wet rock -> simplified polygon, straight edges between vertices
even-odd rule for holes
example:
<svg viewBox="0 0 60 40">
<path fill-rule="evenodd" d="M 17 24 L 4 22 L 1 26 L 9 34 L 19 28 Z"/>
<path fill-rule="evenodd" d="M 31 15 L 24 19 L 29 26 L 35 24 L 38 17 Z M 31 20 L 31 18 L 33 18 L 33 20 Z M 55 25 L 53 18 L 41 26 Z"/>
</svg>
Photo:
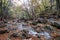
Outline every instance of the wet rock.
<svg viewBox="0 0 60 40">
<path fill-rule="evenodd" d="M 39 40 L 36 36 L 34 37 L 35 36 L 30 37 L 33 39 L 31 40 Z"/>
<path fill-rule="evenodd" d="M 17 30 L 17 28 L 12 28 L 12 30 Z"/>
<path fill-rule="evenodd" d="M 42 23 L 43 21 L 42 17 L 41 20 L 39 17 L 38 22 L 38 23 Z"/>
<path fill-rule="evenodd" d="M 16 21 L 18 22 L 25 21 L 25 18 L 21 18 Z"/>
<path fill-rule="evenodd" d="M 10 36 L 13 37 L 18 37 L 19 36 L 18 33 L 14 33 Z"/>
<path fill-rule="evenodd" d="M 40 29 L 39 27 L 35 29 L 38 34 L 41 30 L 41 27 Z"/>
<path fill-rule="evenodd" d="M 52 37 L 57 37 L 58 36 L 58 32 L 57 31 L 53 31 L 51 34 Z"/>
<path fill-rule="evenodd" d="M 53 27 L 49 25 L 47 25 L 43 28 L 51 31 L 53 31 Z"/>
<path fill-rule="evenodd" d="M 23 39 L 28 39 L 32 36 L 29 35 L 27 30 L 23 30 L 19 32 L 18 33 L 19 37 L 21 37 Z"/>
<path fill-rule="evenodd" d="M 0 28 L 6 27 L 1 25 L 0 24 Z"/>
<path fill-rule="evenodd" d="M 32 25 L 37 25 L 37 23 L 38 22 L 34 21 L 33 20 Z"/>
<path fill-rule="evenodd" d="M 23 23 L 22 26 L 27 26 L 28 24 L 27 23 Z"/>
<path fill-rule="evenodd" d="M 31 37 L 27 35 L 29 34 L 23 33 L 18 36 L 22 38 L 23 39 L 27 39 Z"/>
<path fill-rule="evenodd" d="M 23 33 L 22 36 L 22 38 L 26 38 L 26 34 Z"/>
<path fill-rule="evenodd" d="M 31 37 L 32 36 L 28 34 L 26 37 L 26 39 L 30 39 Z"/>
<path fill-rule="evenodd" d="M 5 24 L 1 24 L 0 27 L 1 28 L 6 27 L 6 25 Z"/>
<path fill-rule="evenodd" d="M 29 30 L 29 34 L 33 36 L 36 36 L 37 32 L 34 30 Z"/>
<path fill-rule="evenodd" d="M 16 21 L 20 23 L 22 21 L 18 20 Z"/>
<path fill-rule="evenodd" d="M 43 34 L 42 36 L 41 34 L 40 39 L 41 40 L 46 40 Z"/>
<path fill-rule="evenodd" d="M 36 29 L 38 27 L 36 26 L 32 26 L 33 29 Z"/>
<path fill-rule="evenodd" d="M 3 21 L 4 23 L 8 23 L 8 21 L 4 19 Z"/>
<path fill-rule="evenodd" d="M 58 28 L 56 29 L 60 29 L 60 23 L 56 22 L 51 23 L 52 26 Z"/>
<path fill-rule="evenodd" d="M 40 23 L 39 23 L 35 26 L 40 27 L 45 27 L 45 25 Z"/>
<path fill-rule="evenodd" d="M 33 18 L 28 18 L 29 21 L 33 20 Z"/>
<path fill-rule="evenodd" d="M 47 32 L 41 32 L 37 34 L 38 36 L 42 38 L 43 40 L 43 36 L 46 40 L 47 40 L 51 38 L 50 34 Z M 42 37 L 41 37 L 41 36 L 42 36 Z"/>
<path fill-rule="evenodd" d="M 9 32 L 6 30 L 0 30 L 0 34 L 3 34 Z"/>
<path fill-rule="evenodd" d="M 29 19 L 25 18 L 20 18 L 19 21 L 23 21 L 25 22 Z"/>
<path fill-rule="evenodd" d="M 23 30 L 23 33 L 28 33 L 28 30 Z"/>
<path fill-rule="evenodd" d="M 60 16 L 57 17 L 60 18 Z"/>
<path fill-rule="evenodd" d="M 28 25 L 32 25 L 32 21 L 27 21 Z"/>
<path fill-rule="evenodd" d="M 41 23 L 46 23 L 47 21 L 43 18 L 38 18 L 38 21 L 36 22 Z"/>
<path fill-rule="evenodd" d="M 40 38 L 40 36 L 37 36 L 37 38 Z"/>
<path fill-rule="evenodd" d="M 27 30 L 23 30 L 22 33 L 22 38 L 26 38 L 26 39 L 30 38 L 30 37 Z"/>
<path fill-rule="evenodd" d="M 0 24 L 3 24 L 5 22 L 1 21 L 0 20 Z"/>
</svg>

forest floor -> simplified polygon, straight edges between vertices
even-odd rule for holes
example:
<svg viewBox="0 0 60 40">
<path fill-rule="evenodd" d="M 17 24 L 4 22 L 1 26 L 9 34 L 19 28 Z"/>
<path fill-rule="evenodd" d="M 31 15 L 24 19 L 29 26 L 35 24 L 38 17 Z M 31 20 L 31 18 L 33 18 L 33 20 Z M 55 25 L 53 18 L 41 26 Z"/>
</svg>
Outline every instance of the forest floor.
<svg viewBox="0 0 60 40">
<path fill-rule="evenodd" d="M 16 21 L 18 20 L 10 20 L 6 23 L 5 21 L 5 23 L 1 21 L 0 20 L 0 24 L 1 26 L 2 24 L 2 27 L 0 26 L 0 35 L 0 40 L 60 40 L 60 19 L 56 20 L 58 19 L 47 19 L 46 22 L 43 18 L 42 20 L 38 19 L 41 21 L 31 20 L 27 21 L 25 20 L 21 21 L 23 20 Z M 4 28 L 3 24 L 4 25 L 6 25 Z M 4 30 L 7 30 L 7 32 L 5 31 Z M 3 29 L 3 32 L 1 32 L 2 31 Z M 52 24 L 53 24 L 53 25 L 52 26 Z"/>
</svg>

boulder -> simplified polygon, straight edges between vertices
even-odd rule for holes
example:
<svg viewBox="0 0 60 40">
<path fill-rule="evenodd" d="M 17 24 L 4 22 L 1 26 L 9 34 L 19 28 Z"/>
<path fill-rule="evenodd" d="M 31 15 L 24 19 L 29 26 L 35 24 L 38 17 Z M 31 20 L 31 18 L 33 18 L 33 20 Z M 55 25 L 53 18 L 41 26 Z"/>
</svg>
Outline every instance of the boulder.
<svg viewBox="0 0 60 40">
<path fill-rule="evenodd" d="M 38 31 L 38 34 L 41 30 L 41 27 L 40 29 L 39 27 L 35 29 L 37 33 Z"/>
<path fill-rule="evenodd" d="M 53 37 L 57 37 L 58 36 L 58 32 L 57 31 L 53 31 L 52 33 L 51 31 L 51 36 Z"/>
<path fill-rule="evenodd" d="M 41 40 L 36 37 L 32 36 L 32 38 L 31 36 L 32 40 Z"/>
<path fill-rule="evenodd" d="M 41 40 L 46 40 L 46 39 L 43 34 L 42 36 L 41 34 L 40 39 Z"/>
<path fill-rule="evenodd" d="M 32 25 L 37 25 L 37 21 L 33 20 L 35 21 L 32 21 Z"/>
<path fill-rule="evenodd" d="M 53 31 L 53 27 L 49 25 L 47 25 L 43 28 L 51 31 Z"/>
<path fill-rule="evenodd" d="M 51 24 L 52 26 L 58 28 L 56 29 L 60 29 L 60 22 L 58 23 L 59 22 L 54 22 L 52 23 L 51 21 Z"/>
<path fill-rule="evenodd" d="M 20 18 L 19 21 L 23 21 L 25 22 L 29 19 L 25 18 Z"/>
<path fill-rule="evenodd" d="M 60 16 L 57 17 L 60 18 Z"/>
<path fill-rule="evenodd" d="M 28 34 L 26 37 L 26 39 L 30 39 L 31 37 L 32 36 Z"/>
<path fill-rule="evenodd" d="M 19 36 L 18 33 L 14 33 L 10 36 L 13 37 L 18 37 Z"/>
<path fill-rule="evenodd" d="M 26 34 L 24 33 L 23 32 L 21 37 L 24 39 L 26 38 Z"/>
<path fill-rule="evenodd" d="M 38 23 L 36 26 L 39 27 L 45 27 L 45 24 Z"/>
<path fill-rule="evenodd" d="M 1 28 L 6 27 L 6 25 L 5 24 L 1 24 L 0 27 Z"/>
<path fill-rule="evenodd" d="M 20 35 L 21 38 L 23 39 L 27 39 L 31 38 L 31 35 L 27 33 L 29 32 L 27 30 L 23 30 L 21 34 Z"/>
<path fill-rule="evenodd" d="M 35 29 L 38 27 L 33 25 L 32 28 Z"/>
<path fill-rule="evenodd" d="M 4 23 L 8 23 L 8 21 L 4 19 L 3 21 Z"/>
<path fill-rule="evenodd" d="M 47 21 L 43 18 L 39 18 L 37 22 L 40 23 L 46 23 Z"/>
</svg>

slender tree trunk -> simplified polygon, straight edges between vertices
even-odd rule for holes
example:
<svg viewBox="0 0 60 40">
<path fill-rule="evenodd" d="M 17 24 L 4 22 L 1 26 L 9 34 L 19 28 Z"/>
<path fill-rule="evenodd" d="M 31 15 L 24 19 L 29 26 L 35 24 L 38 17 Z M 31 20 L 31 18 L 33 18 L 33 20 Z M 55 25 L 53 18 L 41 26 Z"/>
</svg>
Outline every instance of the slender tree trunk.
<svg viewBox="0 0 60 40">
<path fill-rule="evenodd" d="M 56 0 L 56 2 L 58 13 L 60 13 L 60 0 Z"/>
<path fill-rule="evenodd" d="M 1 18 L 2 16 L 2 0 L 1 1 Z"/>
<path fill-rule="evenodd" d="M 51 4 L 50 10 L 52 10 L 52 0 L 50 0 L 50 6 Z"/>
</svg>

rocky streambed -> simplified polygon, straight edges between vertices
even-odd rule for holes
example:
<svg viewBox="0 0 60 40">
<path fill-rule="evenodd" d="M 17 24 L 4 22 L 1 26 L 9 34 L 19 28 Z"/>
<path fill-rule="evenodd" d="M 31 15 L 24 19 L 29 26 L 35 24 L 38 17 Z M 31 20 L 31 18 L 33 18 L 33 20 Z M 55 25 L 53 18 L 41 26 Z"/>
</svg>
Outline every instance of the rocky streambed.
<svg viewBox="0 0 60 40">
<path fill-rule="evenodd" d="M 59 27 L 60 27 L 60 22 L 58 21 L 47 19 L 47 22 L 44 21 L 42 21 L 43 19 L 38 21 L 36 19 L 35 21 L 27 21 L 27 22 L 24 22 L 22 21 L 22 22 L 18 22 L 16 21 L 14 22 L 13 21 L 12 22 L 10 21 L 8 23 L 5 23 L 6 24 L 6 27 L 5 28 L 2 27 L 2 28 L 0 29 L 1 30 L 3 29 L 4 30 L 6 28 L 7 32 L 5 31 L 6 33 L 4 33 L 7 36 L 6 39 L 4 39 L 5 40 L 7 39 L 7 40 L 59 40 L 60 37 L 60 28 Z M 1 38 L 1 36 L 0 37 L 1 40 L 3 40 L 3 38 Z M 3 34 L 0 34 L 1 35 L 4 37 Z M 56 26 L 56 25 L 58 25 Z M 6 33 L 8 33 L 6 34 Z M 55 39 L 55 38 L 57 38 Z M 56 23 L 55 22 L 56 22 Z M 59 27 L 58 27 L 59 26 Z M 57 39 L 58 38 L 58 39 Z"/>
</svg>

